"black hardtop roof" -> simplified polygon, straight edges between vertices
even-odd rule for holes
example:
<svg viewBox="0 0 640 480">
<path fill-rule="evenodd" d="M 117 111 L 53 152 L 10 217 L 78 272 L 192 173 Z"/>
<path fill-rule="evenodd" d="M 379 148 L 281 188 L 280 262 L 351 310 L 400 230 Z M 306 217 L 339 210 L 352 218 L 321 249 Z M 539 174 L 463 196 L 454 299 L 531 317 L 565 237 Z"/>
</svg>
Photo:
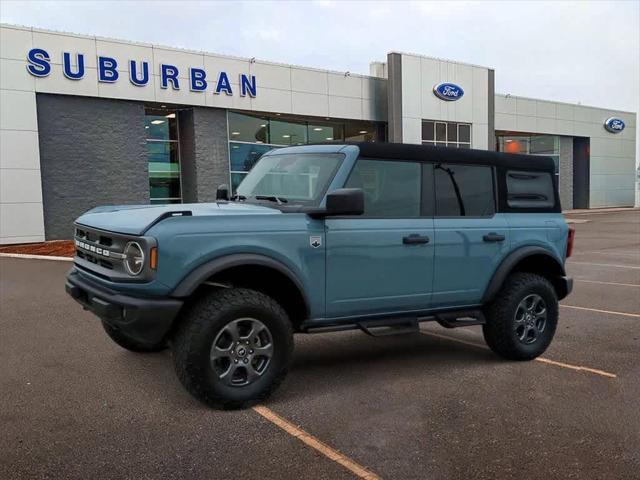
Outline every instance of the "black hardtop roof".
<svg viewBox="0 0 640 480">
<path fill-rule="evenodd" d="M 555 172 L 555 162 L 551 157 L 543 156 L 497 152 L 483 150 L 465 149 L 424 145 L 393 143 L 356 142 L 345 144 L 358 146 L 361 157 L 407 160 L 414 160 L 446 163 L 492 165 L 511 168 L 541 170 Z"/>
</svg>

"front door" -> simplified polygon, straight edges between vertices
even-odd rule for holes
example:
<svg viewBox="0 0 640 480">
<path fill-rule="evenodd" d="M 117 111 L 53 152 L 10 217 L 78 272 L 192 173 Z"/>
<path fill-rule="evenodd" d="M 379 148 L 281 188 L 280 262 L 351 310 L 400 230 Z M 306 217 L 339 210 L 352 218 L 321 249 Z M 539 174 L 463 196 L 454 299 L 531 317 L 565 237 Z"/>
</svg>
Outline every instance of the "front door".
<svg viewBox="0 0 640 480">
<path fill-rule="evenodd" d="M 425 310 L 430 306 L 432 286 L 434 249 L 434 227 L 429 205 L 425 205 L 423 189 L 426 165 L 416 162 L 359 159 L 345 186 L 349 188 L 363 188 L 365 195 L 365 210 L 362 216 L 326 219 L 326 316 L 330 318 L 356 316 L 372 313 L 385 313 L 389 314 Z"/>
</svg>

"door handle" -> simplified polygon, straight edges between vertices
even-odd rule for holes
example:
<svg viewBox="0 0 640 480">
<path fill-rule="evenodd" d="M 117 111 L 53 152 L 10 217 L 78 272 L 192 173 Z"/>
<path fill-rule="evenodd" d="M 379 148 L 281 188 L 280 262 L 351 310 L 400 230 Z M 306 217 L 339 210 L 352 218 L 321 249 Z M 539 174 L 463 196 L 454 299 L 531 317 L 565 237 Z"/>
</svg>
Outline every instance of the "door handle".
<svg viewBox="0 0 640 480">
<path fill-rule="evenodd" d="M 483 236 L 483 241 L 488 242 L 501 242 L 505 240 L 505 236 L 494 232 L 490 232 L 490 233 Z"/>
<path fill-rule="evenodd" d="M 417 234 L 413 234 L 403 237 L 403 244 L 408 245 L 423 244 L 427 244 L 430 240 L 428 236 L 424 236 Z"/>
</svg>

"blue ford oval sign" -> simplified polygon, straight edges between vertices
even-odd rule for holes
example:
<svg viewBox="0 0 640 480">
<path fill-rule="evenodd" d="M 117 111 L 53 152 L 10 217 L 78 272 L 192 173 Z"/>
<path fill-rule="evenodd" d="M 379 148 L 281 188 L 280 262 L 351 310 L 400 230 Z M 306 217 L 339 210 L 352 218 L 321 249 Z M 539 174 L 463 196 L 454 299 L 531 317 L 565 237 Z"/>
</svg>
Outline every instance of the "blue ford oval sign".
<svg viewBox="0 0 640 480">
<path fill-rule="evenodd" d="M 441 99 L 447 101 L 455 101 L 460 99 L 464 94 L 464 90 L 459 86 L 455 84 L 451 83 L 441 83 L 434 86 L 433 91 L 436 96 Z"/>
<path fill-rule="evenodd" d="M 619 133 L 623 131 L 625 127 L 625 124 L 623 120 L 614 117 L 610 117 L 605 121 L 604 126 L 606 130 L 612 133 Z"/>
</svg>

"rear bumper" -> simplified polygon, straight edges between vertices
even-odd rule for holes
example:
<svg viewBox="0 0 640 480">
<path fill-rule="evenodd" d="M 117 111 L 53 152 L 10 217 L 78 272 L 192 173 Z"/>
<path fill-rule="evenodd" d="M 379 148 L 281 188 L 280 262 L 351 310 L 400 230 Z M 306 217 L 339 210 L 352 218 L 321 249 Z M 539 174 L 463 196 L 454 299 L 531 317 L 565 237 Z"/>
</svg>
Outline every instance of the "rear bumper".
<svg viewBox="0 0 640 480">
<path fill-rule="evenodd" d="M 558 299 L 560 300 L 568 296 L 572 292 L 573 286 L 573 278 L 566 276 L 562 276 L 558 278 L 558 283 L 556 287 L 558 292 Z"/>
<path fill-rule="evenodd" d="M 155 344 L 163 340 L 182 306 L 183 302 L 176 299 L 163 299 L 134 297 L 110 290 L 92 281 L 81 274 L 74 267 L 67 276 L 65 287 L 66 292 L 86 309 L 90 311 L 101 319 L 117 328 L 130 337 L 142 343 Z"/>
</svg>

